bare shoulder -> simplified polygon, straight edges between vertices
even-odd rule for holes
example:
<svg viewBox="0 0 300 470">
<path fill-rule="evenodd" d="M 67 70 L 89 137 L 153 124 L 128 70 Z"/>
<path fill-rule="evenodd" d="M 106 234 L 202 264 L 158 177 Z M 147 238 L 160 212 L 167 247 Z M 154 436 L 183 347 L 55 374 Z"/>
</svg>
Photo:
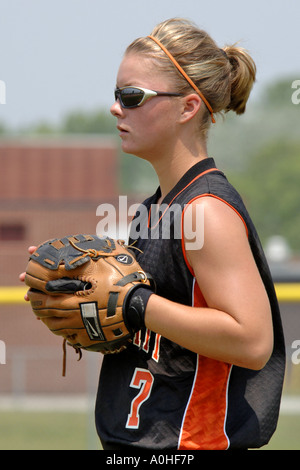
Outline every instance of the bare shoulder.
<svg viewBox="0 0 300 470">
<path fill-rule="evenodd" d="M 213 197 L 205 197 L 193 201 L 190 210 L 194 215 L 201 207 L 203 224 L 202 231 L 203 243 L 200 249 L 186 249 L 186 258 L 191 267 L 209 305 L 220 306 L 220 296 L 224 299 L 229 297 L 238 298 L 240 293 L 249 291 L 250 284 L 253 292 L 263 290 L 262 282 L 249 244 L 247 231 L 244 222 L 235 210 L 227 204 Z M 184 244 L 188 247 L 186 238 Z"/>
<path fill-rule="evenodd" d="M 249 252 L 248 235 L 247 226 L 239 213 L 230 205 L 226 202 L 218 198 L 211 196 L 204 196 L 196 199 L 189 204 L 186 208 L 184 218 L 184 233 L 185 245 L 188 259 L 199 257 L 203 258 L 205 256 L 220 255 L 220 250 L 223 256 L 225 251 L 235 252 L 245 249 Z"/>
</svg>

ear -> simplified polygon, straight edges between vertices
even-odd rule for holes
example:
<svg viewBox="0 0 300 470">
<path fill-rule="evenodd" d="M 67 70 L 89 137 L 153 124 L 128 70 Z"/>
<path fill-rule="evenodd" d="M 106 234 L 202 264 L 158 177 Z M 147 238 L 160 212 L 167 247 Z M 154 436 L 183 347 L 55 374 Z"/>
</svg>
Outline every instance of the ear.
<svg viewBox="0 0 300 470">
<path fill-rule="evenodd" d="M 200 97 L 197 93 L 193 93 L 183 97 L 181 114 L 180 117 L 180 122 L 183 123 L 190 121 L 199 111 L 202 104 L 202 101 Z"/>
</svg>

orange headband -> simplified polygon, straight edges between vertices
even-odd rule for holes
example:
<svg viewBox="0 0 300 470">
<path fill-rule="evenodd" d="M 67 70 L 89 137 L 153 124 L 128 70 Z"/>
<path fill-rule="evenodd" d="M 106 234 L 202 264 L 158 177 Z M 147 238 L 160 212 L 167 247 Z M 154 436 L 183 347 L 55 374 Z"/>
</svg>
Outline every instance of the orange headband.
<svg viewBox="0 0 300 470">
<path fill-rule="evenodd" d="M 172 55 L 163 45 L 158 39 L 150 35 L 148 37 L 150 38 L 159 45 L 159 46 L 165 53 L 173 63 L 176 67 L 178 70 L 199 95 L 207 107 L 211 115 L 212 124 L 216 122 L 213 115 L 213 110 L 212 108 L 202 93 L 190 78 Z"/>
</svg>

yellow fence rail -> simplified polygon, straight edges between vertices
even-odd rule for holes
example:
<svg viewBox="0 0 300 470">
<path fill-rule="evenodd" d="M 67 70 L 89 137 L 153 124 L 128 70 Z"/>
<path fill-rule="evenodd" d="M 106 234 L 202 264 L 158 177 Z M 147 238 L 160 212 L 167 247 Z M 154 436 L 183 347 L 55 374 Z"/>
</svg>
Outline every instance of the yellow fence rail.
<svg viewBox="0 0 300 470">
<path fill-rule="evenodd" d="M 277 283 L 279 284 L 275 284 L 275 287 L 277 295 L 279 302 L 299 302 L 300 300 L 300 283 Z"/>
<path fill-rule="evenodd" d="M 0 287 L 0 304 L 25 304 L 24 296 L 28 290 L 29 289 L 23 286 L 9 286 L 7 287 Z"/>
<path fill-rule="evenodd" d="M 25 304 L 24 295 L 26 294 L 27 288 L 23 286 L 9 286 L 5 287 L 0 287 L 0 304 Z M 300 283 L 279 283 L 275 285 L 276 292 L 279 302 L 300 302 Z"/>
</svg>

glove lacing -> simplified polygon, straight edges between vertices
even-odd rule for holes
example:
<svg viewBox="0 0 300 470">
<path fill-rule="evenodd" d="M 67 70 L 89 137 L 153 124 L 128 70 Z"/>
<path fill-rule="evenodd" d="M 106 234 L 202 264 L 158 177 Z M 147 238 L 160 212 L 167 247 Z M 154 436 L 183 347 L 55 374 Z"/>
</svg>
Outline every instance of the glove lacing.
<svg viewBox="0 0 300 470">
<path fill-rule="evenodd" d="M 65 377 L 66 375 L 66 365 L 67 347 L 67 340 L 68 339 L 64 338 L 63 343 L 63 359 L 62 376 Z M 78 354 L 79 356 L 78 361 L 80 361 L 82 357 L 82 352 L 80 348 L 76 348 L 74 345 L 73 347 L 77 355 Z"/>
</svg>

